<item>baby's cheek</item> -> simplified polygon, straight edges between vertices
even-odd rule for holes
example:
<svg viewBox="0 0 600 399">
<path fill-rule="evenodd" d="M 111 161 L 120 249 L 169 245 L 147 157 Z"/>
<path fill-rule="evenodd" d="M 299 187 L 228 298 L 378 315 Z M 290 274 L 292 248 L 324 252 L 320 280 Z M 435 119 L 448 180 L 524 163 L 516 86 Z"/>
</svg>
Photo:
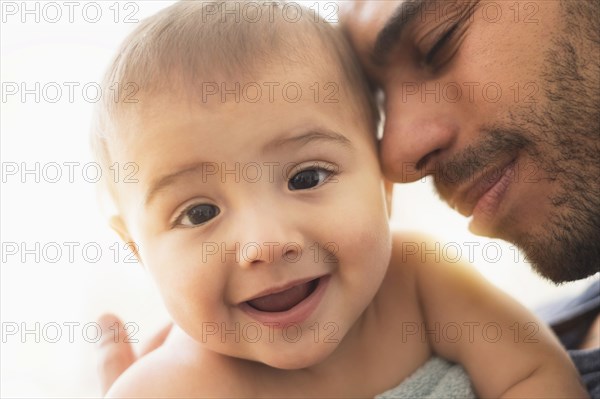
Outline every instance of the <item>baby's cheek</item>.
<svg viewBox="0 0 600 399">
<path fill-rule="evenodd" d="M 207 262 L 203 262 L 202 255 L 193 250 L 186 250 L 175 245 L 171 246 L 155 244 L 154 256 L 150 255 L 150 260 L 147 266 L 160 292 L 167 309 L 176 323 L 186 330 L 195 328 L 201 322 L 219 322 L 218 316 L 221 305 L 215 302 L 217 298 L 223 298 L 222 290 L 224 277 L 222 271 L 226 268 Z M 191 248 L 200 248 L 200 246 L 191 246 Z"/>
<path fill-rule="evenodd" d="M 344 251 L 340 247 L 340 252 L 344 253 L 347 260 L 357 262 L 356 266 L 359 273 L 365 272 L 375 274 L 370 277 L 377 277 L 384 274 L 389 262 L 391 255 L 391 234 L 387 217 L 381 198 L 375 195 L 367 206 L 365 203 L 365 208 L 363 213 L 358 212 L 353 221 L 347 228 L 341 237 L 340 246 L 344 246 Z"/>
<path fill-rule="evenodd" d="M 346 202 L 340 222 L 344 229 L 340 232 L 347 246 L 371 251 L 376 251 L 387 246 L 391 241 L 391 235 L 385 206 L 385 202 L 382 192 L 381 186 L 369 187 L 370 192 L 366 195 L 354 198 Z M 377 254 L 377 252 L 371 254 Z"/>
</svg>

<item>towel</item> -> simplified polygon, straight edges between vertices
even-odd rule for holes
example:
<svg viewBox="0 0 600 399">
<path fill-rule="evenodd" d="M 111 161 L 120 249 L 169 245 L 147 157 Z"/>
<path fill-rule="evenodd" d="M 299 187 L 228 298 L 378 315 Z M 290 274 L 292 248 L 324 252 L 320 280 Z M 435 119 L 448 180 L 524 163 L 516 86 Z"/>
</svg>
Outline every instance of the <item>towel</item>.
<svg viewBox="0 0 600 399">
<path fill-rule="evenodd" d="M 396 387 L 376 396 L 375 399 L 414 399 L 418 398 L 427 399 L 448 399 L 452 398 L 459 399 L 475 399 L 476 397 L 473 391 L 470 380 L 466 372 L 460 365 L 452 363 L 437 357 L 434 357 L 429 360 L 409 377 Z"/>
</svg>

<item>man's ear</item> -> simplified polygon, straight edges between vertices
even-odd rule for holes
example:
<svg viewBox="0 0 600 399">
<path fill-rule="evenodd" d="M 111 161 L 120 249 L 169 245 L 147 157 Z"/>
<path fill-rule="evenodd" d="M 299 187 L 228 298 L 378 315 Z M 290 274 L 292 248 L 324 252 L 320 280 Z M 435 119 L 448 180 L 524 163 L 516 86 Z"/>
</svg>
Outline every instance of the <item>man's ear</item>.
<svg viewBox="0 0 600 399">
<path fill-rule="evenodd" d="M 385 178 L 384 179 L 384 186 L 385 194 L 386 206 L 388 215 L 388 219 L 391 218 L 392 209 L 393 195 L 393 185 L 394 183 L 389 180 Z"/>
<path fill-rule="evenodd" d="M 109 223 L 112 230 L 116 232 L 124 243 L 126 243 L 129 247 L 129 248 L 135 256 L 139 263 L 143 265 L 139 252 L 137 244 L 133 240 L 122 217 L 118 215 L 113 215 L 115 216 L 110 217 Z"/>
</svg>

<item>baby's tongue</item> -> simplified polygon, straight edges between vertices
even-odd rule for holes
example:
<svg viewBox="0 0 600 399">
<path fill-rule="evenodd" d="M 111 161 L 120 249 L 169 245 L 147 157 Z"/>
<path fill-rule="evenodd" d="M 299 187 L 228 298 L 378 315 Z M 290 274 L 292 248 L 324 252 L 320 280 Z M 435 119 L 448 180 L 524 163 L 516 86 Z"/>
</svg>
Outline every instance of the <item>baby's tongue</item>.
<svg viewBox="0 0 600 399">
<path fill-rule="evenodd" d="M 248 304 L 258 310 L 265 312 L 282 312 L 290 309 L 306 298 L 312 291 L 317 282 L 313 280 L 309 282 L 295 286 L 291 288 L 281 292 L 264 296 L 248 301 Z"/>
</svg>

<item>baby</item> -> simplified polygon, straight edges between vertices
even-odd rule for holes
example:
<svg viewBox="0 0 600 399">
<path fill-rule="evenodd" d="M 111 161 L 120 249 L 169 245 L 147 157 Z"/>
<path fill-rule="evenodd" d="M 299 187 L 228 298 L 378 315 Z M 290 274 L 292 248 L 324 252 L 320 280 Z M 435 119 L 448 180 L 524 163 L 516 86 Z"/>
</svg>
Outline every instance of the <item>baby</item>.
<svg viewBox="0 0 600 399">
<path fill-rule="evenodd" d="M 576 371 L 554 337 L 530 313 L 468 269 L 415 249 L 424 238 L 389 232 L 390 185 L 383 182 L 378 163 L 376 129 L 379 117 L 353 55 L 340 33 L 309 10 L 281 2 L 179 2 L 146 20 L 128 37 L 106 76 L 104 88 L 121 87 L 117 97 L 102 102 L 92 138 L 101 165 L 135 165 L 137 184 L 110 183 L 107 188 L 117 208 L 111 224 L 125 242 L 134 242 L 138 259 L 154 278 L 176 326 L 164 345 L 129 368 L 108 392 L 111 397 L 360 397 L 389 396 L 401 392 L 405 383 L 431 370 L 431 364 L 460 363 L 458 377 L 468 375 L 467 387 L 456 396 L 472 395 L 471 387 L 479 397 L 587 397 Z"/>
</svg>

